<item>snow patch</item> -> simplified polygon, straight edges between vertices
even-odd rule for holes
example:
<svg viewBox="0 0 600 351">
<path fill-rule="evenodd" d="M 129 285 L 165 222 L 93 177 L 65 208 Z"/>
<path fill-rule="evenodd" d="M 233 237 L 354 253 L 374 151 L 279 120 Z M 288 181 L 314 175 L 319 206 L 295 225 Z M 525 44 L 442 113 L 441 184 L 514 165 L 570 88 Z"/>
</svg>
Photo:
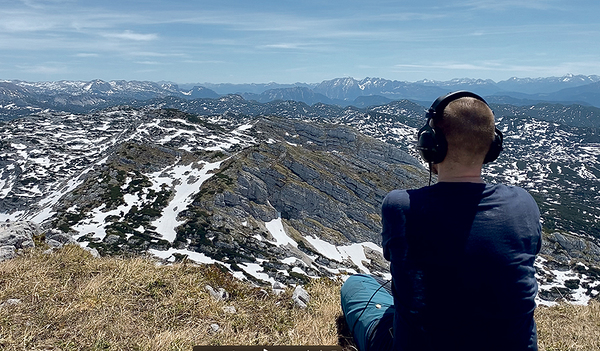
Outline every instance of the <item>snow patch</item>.
<svg viewBox="0 0 600 351">
<path fill-rule="evenodd" d="M 222 161 L 211 163 L 204 163 L 200 170 L 192 165 L 178 165 L 173 167 L 169 167 L 162 171 L 151 174 L 149 178 L 153 181 L 153 190 L 160 191 L 163 184 L 168 186 L 172 186 L 175 194 L 173 199 L 163 211 L 161 216 L 151 224 L 156 227 L 156 232 L 160 234 L 166 240 L 172 243 L 176 237 L 176 232 L 175 228 L 185 222 L 177 219 L 178 215 L 192 203 L 194 195 L 199 191 L 202 184 L 214 174 L 210 171 L 220 168 Z M 162 176 L 166 174 L 169 176 Z"/>
<path fill-rule="evenodd" d="M 344 246 L 336 246 L 316 237 L 310 236 L 305 236 L 306 240 L 315 248 L 315 250 L 325 257 L 341 262 L 346 259 L 351 260 L 363 273 L 371 274 L 370 270 L 366 267 L 365 267 L 363 262 L 371 262 L 365 255 L 365 248 L 369 248 L 378 252 L 383 253 L 383 250 L 377 245 L 371 242 L 356 243 Z"/>
<path fill-rule="evenodd" d="M 292 245 L 294 247 L 298 246 L 297 242 L 288 236 L 283 226 L 281 216 L 269 222 L 266 222 L 265 225 L 267 229 L 274 238 L 275 240 L 274 244 L 280 246 L 284 246 L 288 244 Z"/>
<path fill-rule="evenodd" d="M 177 249 L 171 248 L 166 251 L 162 251 L 154 249 L 149 249 L 149 252 L 155 256 L 173 262 L 175 259 L 174 254 L 187 255 L 189 259 L 199 264 L 211 264 L 217 262 L 213 259 L 207 256 L 202 253 L 191 251 L 183 249 Z"/>
</svg>

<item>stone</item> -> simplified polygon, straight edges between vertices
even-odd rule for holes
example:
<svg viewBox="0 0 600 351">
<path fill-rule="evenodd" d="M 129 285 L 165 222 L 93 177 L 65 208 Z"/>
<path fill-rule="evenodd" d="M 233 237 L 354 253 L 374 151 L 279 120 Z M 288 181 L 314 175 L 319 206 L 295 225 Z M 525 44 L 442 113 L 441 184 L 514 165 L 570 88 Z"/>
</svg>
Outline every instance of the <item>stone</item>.
<svg viewBox="0 0 600 351">
<path fill-rule="evenodd" d="M 218 301 L 224 301 L 228 299 L 229 299 L 229 294 L 225 289 L 221 288 L 220 287 L 217 291 L 212 287 L 210 285 L 206 285 L 205 288 L 214 299 Z"/>
<path fill-rule="evenodd" d="M 3 245 L 5 246 L 0 246 L 0 262 L 16 257 L 16 250 L 15 246 L 9 245 Z"/>
<path fill-rule="evenodd" d="M 309 303 L 310 297 L 308 293 L 302 286 L 298 285 L 295 289 L 292 296 L 292 299 L 297 307 L 303 308 L 303 309 L 307 307 L 308 303 Z"/>
<path fill-rule="evenodd" d="M 272 286 L 272 290 L 275 295 L 279 295 L 285 292 L 285 285 L 281 283 L 276 281 L 277 282 L 274 282 Z"/>
<path fill-rule="evenodd" d="M 33 240 L 29 240 L 22 242 L 21 245 L 22 248 L 34 248 L 35 246 L 35 244 Z"/>
<path fill-rule="evenodd" d="M 231 314 L 235 314 L 237 312 L 235 307 L 233 306 L 223 306 L 223 311 L 226 313 Z"/>
<path fill-rule="evenodd" d="M 46 233 L 46 240 L 51 239 L 55 240 L 63 244 L 77 243 L 76 242 L 76 241 L 71 235 L 67 234 L 55 229 L 52 229 Z"/>
<path fill-rule="evenodd" d="M 280 290 L 285 289 L 285 285 L 281 284 L 283 283 L 278 282 L 274 282 L 272 286 L 273 290 L 274 289 Z"/>
<path fill-rule="evenodd" d="M 120 239 L 120 237 L 116 235 L 112 234 L 107 236 L 106 236 L 104 240 L 103 240 L 105 244 L 110 245 L 117 243 Z"/>
<path fill-rule="evenodd" d="M 10 222 L 0 223 L 0 246 L 6 245 L 13 246 L 17 249 L 29 248 L 35 246 L 33 242 L 33 237 L 41 234 L 41 227 L 35 223 L 27 221 L 21 221 L 19 222 Z"/>
<path fill-rule="evenodd" d="M 88 251 L 92 256 L 96 258 L 100 257 L 99 253 L 98 252 L 95 248 L 85 247 L 84 246 L 84 250 Z"/>
<path fill-rule="evenodd" d="M 52 248 L 59 248 L 63 246 L 64 245 L 60 242 L 56 240 L 52 239 L 47 239 L 46 242 L 46 244 Z"/>
<path fill-rule="evenodd" d="M 19 299 L 9 299 L 4 302 L 0 304 L 0 309 L 3 308 L 12 306 L 17 305 L 21 303 L 21 300 Z"/>
</svg>

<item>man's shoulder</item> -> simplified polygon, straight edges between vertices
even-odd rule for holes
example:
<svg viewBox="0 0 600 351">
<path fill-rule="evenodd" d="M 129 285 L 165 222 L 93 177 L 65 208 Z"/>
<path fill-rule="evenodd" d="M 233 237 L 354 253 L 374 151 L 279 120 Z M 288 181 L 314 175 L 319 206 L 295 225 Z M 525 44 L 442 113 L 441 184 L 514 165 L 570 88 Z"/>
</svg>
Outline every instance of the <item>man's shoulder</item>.
<svg viewBox="0 0 600 351">
<path fill-rule="evenodd" d="M 409 205 L 409 196 L 407 190 L 396 189 L 398 190 L 393 190 L 387 194 L 383 201 L 382 206 L 383 209 L 390 208 L 399 208 L 397 207 L 404 208 Z"/>
<path fill-rule="evenodd" d="M 420 192 L 423 188 L 419 189 L 398 189 L 390 191 L 386 196 L 384 200 L 384 203 L 388 202 L 389 203 L 393 203 L 404 202 L 408 201 L 410 196 L 414 196 L 416 192 L 417 193 Z"/>
<path fill-rule="evenodd" d="M 533 196 L 526 190 L 520 187 L 507 185 L 495 185 L 492 189 L 493 193 L 487 197 L 488 201 L 498 204 L 502 204 L 503 207 L 509 211 L 523 215 L 528 214 L 532 214 L 539 218 L 539 208 Z"/>
<path fill-rule="evenodd" d="M 383 204 L 383 208 L 394 208 L 407 209 L 410 207 L 411 199 L 414 201 L 416 199 L 421 199 L 425 196 L 427 196 L 426 192 L 427 192 L 429 187 L 424 187 L 417 189 L 401 189 L 393 190 L 388 193 L 384 199 Z"/>
<path fill-rule="evenodd" d="M 526 198 L 534 201 L 533 198 L 529 192 L 523 188 L 516 186 L 509 185 L 503 184 L 499 184 L 489 185 L 488 183 L 488 189 L 492 191 L 499 196 L 508 197 Z"/>
</svg>

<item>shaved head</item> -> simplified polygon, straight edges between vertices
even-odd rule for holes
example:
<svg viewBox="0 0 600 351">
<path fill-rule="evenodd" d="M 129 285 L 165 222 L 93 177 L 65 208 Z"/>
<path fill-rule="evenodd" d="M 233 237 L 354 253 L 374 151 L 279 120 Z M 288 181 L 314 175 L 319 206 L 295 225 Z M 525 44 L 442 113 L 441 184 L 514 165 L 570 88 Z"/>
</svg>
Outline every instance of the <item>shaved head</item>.
<svg viewBox="0 0 600 351">
<path fill-rule="evenodd" d="M 441 130 L 445 136 L 448 143 L 448 152 L 446 158 L 455 162 L 467 165 L 478 163 L 482 163 L 490 147 L 495 135 L 495 130 L 494 117 L 493 113 L 487 104 L 477 99 L 470 97 L 464 97 L 453 101 L 444 109 L 443 118 L 435 122 L 435 127 Z"/>
</svg>

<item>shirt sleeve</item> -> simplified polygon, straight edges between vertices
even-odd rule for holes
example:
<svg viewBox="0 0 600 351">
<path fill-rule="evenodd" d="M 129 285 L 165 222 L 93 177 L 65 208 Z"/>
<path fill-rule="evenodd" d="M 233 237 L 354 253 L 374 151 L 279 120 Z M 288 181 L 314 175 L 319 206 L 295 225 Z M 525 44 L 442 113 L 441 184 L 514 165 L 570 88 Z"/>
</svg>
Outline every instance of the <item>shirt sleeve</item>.
<svg viewBox="0 0 600 351">
<path fill-rule="evenodd" d="M 391 261 L 394 254 L 394 252 L 403 252 L 403 244 L 405 241 L 405 229 L 406 219 L 405 212 L 408 208 L 408 194 L 404 191 L 396 190 L 389 193 L 385 198 L 382 205 L 382 241 L 383 253 L 386 260 Z"/>
</svg>

